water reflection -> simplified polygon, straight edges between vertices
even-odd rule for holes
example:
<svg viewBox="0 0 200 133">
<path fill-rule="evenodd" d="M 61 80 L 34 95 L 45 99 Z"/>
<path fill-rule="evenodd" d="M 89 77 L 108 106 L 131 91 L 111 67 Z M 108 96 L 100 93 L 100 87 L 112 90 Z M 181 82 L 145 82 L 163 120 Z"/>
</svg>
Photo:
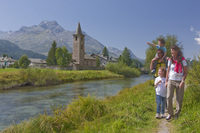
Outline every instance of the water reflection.
<svg viewBox="0 0 200 133">
<path fill-rule="evenodd" d="M 24 87 L 13 90 L 0 91 L 0 130 L 1 130 L 8 126 L 13 122 L 18 123 L 24 120 L 26 120 L 39 114 L 40 113 L 42 114 L 45 110 L 49 115 L 51 112 L 51 105 L 56 106 L 60 105 L 65 106 L 71 102 L 73 98 L 77 98 L 79 96 L 87 96 L 88 94 L 97 96 L 99 98 L 103 98 L 103 97 L 117 94 L 119 91 L 125 88 L 129 88 L 135 85 L 146 81 L 152 78 L 152 76 L 147 75 L 143 75 L 137 78 L 114 79 L 101 80 L 91 81 L 77 82 L 59 85 L 54 86 L 42 87 Z"/>
</svg>

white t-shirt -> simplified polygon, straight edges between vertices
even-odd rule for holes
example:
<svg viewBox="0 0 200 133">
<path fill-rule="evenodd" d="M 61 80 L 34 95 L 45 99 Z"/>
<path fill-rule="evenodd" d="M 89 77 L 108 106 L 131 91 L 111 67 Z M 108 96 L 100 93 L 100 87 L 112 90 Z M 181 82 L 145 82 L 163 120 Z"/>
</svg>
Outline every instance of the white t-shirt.
<svg viewBox="0 0 200 133">
<path fill-rule="evenodd" d="M 175 70 L 174 72 L 175 67 L 175 63 L 171 63 L 171 58 L 168 62 L 168 66 L 170 66 L 169 75 L 169 80 L 182 81 L 183 75 L 183 73 L 184 71 L 182 66 L 182 73 L 180 73 L 180 70 L 178 74 Z M 183 66 L 187 66 L 187 64 L 186 60 L 182 60 L 182 64 Z"/>
<path fill-rule="evenodd" d="M 154 84 L 155 84 L 159 81 L 161 80 L 162 82 L 157 85 L 156 90 L 156 95 L 159 95 L 163 97 L 166 97 L 167 91 L 166 87 L 165 86 L 165 82 L 166 78 L 164 77 L 160 78 L 162 77 L 157 77 L 155 80 Z"/>
</svg>

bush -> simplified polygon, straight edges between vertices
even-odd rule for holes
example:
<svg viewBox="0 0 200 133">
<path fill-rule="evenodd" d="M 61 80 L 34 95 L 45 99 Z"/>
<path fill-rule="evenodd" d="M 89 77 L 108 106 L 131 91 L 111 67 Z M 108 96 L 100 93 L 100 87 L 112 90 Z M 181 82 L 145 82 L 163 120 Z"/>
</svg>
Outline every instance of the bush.
<svg viewBox="0 0 200 133">
<path fill-rule="evenodd" d="M 26 121 L 18 125 L 14 125 L 7 129 L 2 132 L 6 133 L 13 133 L 30 132 L 28 133 L 42 132 L 46 133 L 53 132 L 67 132 L 73 129 L 73 130 L 83 126 L 84 122 L 90 122 L 105 115 L 107 112 L 108 114 L 108 109 L 104 102 L 96 99 L 97 98 L 89 96 L 87 97 L 79 97 L 79 99 L 75 100 L 64 110 L 60 107 L 54 108 L 56 109 L 52 108 L 54 114 L 51 116 L 45 115 L 47 114 L 37 116 L 37 117 L 28 121 Z"/>
<path fill-rule="evenodd" d="M 131 68 L 123 64 L 119 63 L 116 64 L 112 63 L 108 63 L 106 66 L 106 70 L 108 70 L 115 73 L 122 75 L 124 75 L 126 77 L 136 77 L 140 76 L 141 72 L 137 69 L 135 68 Z"/>
<path fill-rule="evenodd" d="M 54 85 L 60 83 L 76 81 L 83 80 L 105 79 L 108 78 L 121 78 L 124 76 L 116 74 L 109 71 L 103 70 L 94 70 L 74 71 L 57 70 L 47 69 L 30 69 L 32 68 L 26 69 L 14 69 L 8 68 L 10 69 L 0 69 L 0 89 L 8 89 L 19 86 L 30 85 L 35 86 Z"/>
<path fill-rule="evenodd" d="M 189 72 L 186 81 L 186 90 L 185 92 L 183 104 L 182 111 L 178 120 L 179 121 L 174 121 L 178 128 L 179 126 L 178 131 L 181 132 L 200 132 L 200 126 L 199 128 L 200 122 L 200 109 L 199 111 L 200 105 L 200 97 L 199 99 L 200 93 L 200 63 L 196 62 L 195 62 L 192 67 L 192 68 Z"/>
</svg>

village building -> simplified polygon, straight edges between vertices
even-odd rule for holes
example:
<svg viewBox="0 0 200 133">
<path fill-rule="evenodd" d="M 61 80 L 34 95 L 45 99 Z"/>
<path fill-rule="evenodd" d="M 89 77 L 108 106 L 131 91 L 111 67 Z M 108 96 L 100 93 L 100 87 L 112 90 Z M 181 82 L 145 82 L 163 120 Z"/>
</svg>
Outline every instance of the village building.
<svg viewBox="0 0 200 133">
<path fill-rule="evenodd" d="M 46 61 L 42 59 L 30 58 L 28 58 L 31 62 L 29 66 L 31 67 L 35 67 L 39 68 L 37 67 L 42 68 L 48 66 L 46 65 Z"/>
<path fill-rule="evenodd" d="M 98 57 L 99 57 L 100 63 L 102 67 L 103 65 L 103 67 L 107 65 L 109 63 L 117 63 L 118 61 L 114 58 L 111 56 L 112 57 L 103 56 L 103 54 L 94 54 L 94 52 L 91 56 L 95 58 Z"/>
<path fill-rule="evenodd" d="M 9 57 L 0 57 L 0 68 L 3 68 L 5 65 L 5 67 L 9 67 L 10 65 L 14 64 L 15 60 Z"/>
<path fill-rule="evenodd" d="M 96 58 L 91 56 L 92 55 L 86 55 L 85 52 L 85 35 L 82 34 L 82 32 L 81 27 L 79 22 L 78 25 L 78 26 L 76 31 L 74 35 L 73 36 L 73 54 L 72 52 L 73 65 L 74 69 L 88 69 L 95 68 L 96 66 Z"/>
</svg>

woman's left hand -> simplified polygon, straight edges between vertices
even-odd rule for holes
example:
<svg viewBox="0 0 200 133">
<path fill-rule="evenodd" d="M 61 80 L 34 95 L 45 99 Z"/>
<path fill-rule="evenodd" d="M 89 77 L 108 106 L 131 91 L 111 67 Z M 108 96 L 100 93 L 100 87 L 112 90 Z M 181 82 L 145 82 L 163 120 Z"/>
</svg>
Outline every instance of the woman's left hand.
<svg viewBox="0 0 200 133">
<path fill-rule="evenodd" d="M 184 83 L 182 82 L 181 81 L 179 85 L 179 89 L 185 88 L 184 87 Z"/>
</svg>

